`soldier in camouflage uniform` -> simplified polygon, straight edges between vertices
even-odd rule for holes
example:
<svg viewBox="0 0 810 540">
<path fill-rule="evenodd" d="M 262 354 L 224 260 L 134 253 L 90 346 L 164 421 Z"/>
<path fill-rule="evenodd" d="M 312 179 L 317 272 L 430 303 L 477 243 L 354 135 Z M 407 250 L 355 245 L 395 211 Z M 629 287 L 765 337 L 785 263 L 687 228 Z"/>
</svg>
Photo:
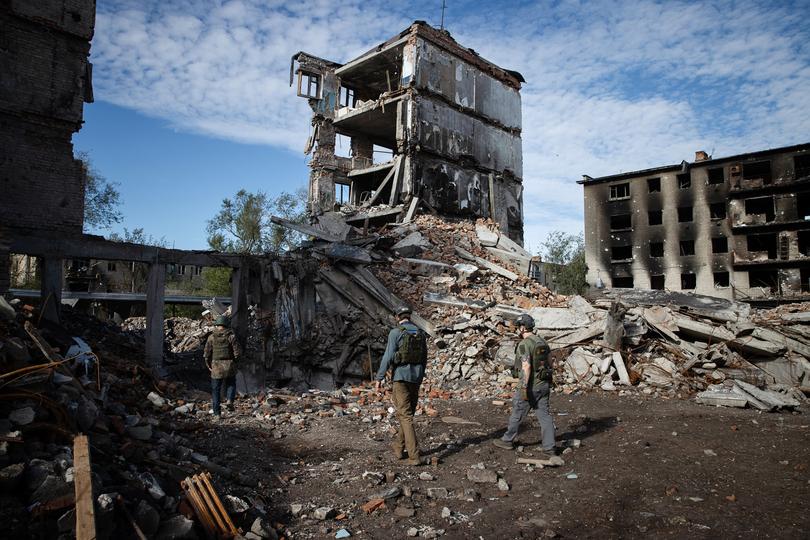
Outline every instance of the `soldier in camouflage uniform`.
<svg viewBox="0 0 810 540">
<path fill-rule="evenodd" d="M 376 390 L 379 391 L 390 367 L 392 371 L 392 397 L 400 425 L 396 441 L 391 445 L 397 459 L 404 459 L 404 453 L 407 449 L 407 460 L 405 464 L 419 466 L 421 462 L 417 439 L 413 424 L 413 418 L 418 402 L 419 388 L 424 377 L 427 358 L 427 346 L 425 333 L 410 321 L 411 310 L 404 306 L 397 311 L 399 321 L 398 326 L 390 331 L 387 346 L 376 377 Z"/>
<path fill-rule="evenodd" d="M 224 316 L 219 316 L 215 321 L 215 326 L 205 345 L 204 356 L 207 367 L 211 373 L 212 383 L 212 412 L 217 419 L 221 416 L 221 389 L 224 384 L 228 410 L 233 410 L 236 391 L 236 381 L 237 363 L 243 351 L 233 331 L 229 327 L 229 320 Z"/>
<path fill-rule="evenodd" d="M 514 449 L 514 440 L 518 433 L 520 423 L 525 419 L 531 409 L 535 409 L 536 416 L 540 424 L 542 436 L 542 447 L 548 458 L 554 454 L 555 442 L 554 425 L 549 410 L 549 399 L 552 380 L 552 368 L 549 357 L 550 349 L 546 341 L 533 333 L 534 321 L 529 315 L 523 314 L 517 320 L 523 338 L 516 350 L 515 366 L 520 383 L 514 394 L 511 414 L 506 433 L 499 439 L 494 439 L 493 444 L 499 448 Z"/>
</svg>

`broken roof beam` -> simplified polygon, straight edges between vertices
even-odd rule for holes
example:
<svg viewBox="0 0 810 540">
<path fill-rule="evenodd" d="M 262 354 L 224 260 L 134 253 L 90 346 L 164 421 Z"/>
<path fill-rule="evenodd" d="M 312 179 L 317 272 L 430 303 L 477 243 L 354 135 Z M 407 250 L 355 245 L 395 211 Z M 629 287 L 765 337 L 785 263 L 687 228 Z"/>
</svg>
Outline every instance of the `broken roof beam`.
<svg viewBox="0 0 810 540">
<path fill-rule="evenodd" d="M 518 275 L 515 273 L 485 259 L 476 256 L 460 247 L 456 246 L 454 251 L 462 258 L 475 262 L 480 266 L 485 268 L 512 281 L 518 280 Z"/>
<path fill-rule="evenodd" d="M 295 231 L 305 235 L 313 237 L 330 242 L 340 242 L 340 238 L 331 235 L 322 230 L 316 228 L 308 225 L 293 222 L 276 216 L 271 216 L 271 222 L 273 223 Z"/>
<path fill-rule="evenodd" d="M 393 165 L 382 181 L 374 192 L 374 195 L 367 201 L 363 203 L 362 208 L 367 208 L 374 205 L 380 197 L 383 191 L 386 187 L 388 183 L 398 172 L 401 156 L 397 156 L 394 161 Z"/>
<path fill-rule="evenodd" d="M 423 301 L 427 303 L 456 307 L 467 308 L 478 310 L 484 309 L 488 306 L 487 302 L 480 300 L 461 298 L 456 296 L 443 294 L 432 292 L 426 292 L 423 296 Z"/>
</svg>

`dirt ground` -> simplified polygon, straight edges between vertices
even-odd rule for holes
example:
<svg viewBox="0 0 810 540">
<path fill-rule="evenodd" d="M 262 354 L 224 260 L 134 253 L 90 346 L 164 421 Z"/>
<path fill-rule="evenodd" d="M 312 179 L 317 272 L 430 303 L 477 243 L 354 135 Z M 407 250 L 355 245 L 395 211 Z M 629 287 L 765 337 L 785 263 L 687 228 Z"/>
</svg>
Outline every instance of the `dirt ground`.
<svg viewBox="0 0 810 540">
<path fill-rule="evenodd" d="M 245 404 L 235 416 L 205 427 L 196 441 L 200 451 L 226 458 L 232 467 L 258 479 L 270 515 L 285 525 L 292 538 L 332 538 L 343 527 L 355 538 L 404 538 L 409 528 L 418 528 L 422 534 L 444 529 L 443 538 L 623 538 L 627 537 L 718 538 L 808 538 L 810 521 L 806 502 L 810 493 L 809 448 L 810 421 L 804 413 L 770 414 L 747 410 L 705 407 L 688 401 L 596 394 L 551 396 L 558 440 L 565 447 L 581 444 L 563 454 L 564 467 L 537 469 L 516 463 L 516 457 L 531 457 L 539 451 L 539 428 L 533 416 L 524 422 L 519 439 L 523 452 L 498 449 L 489 441 L 504 431 L 510 405 L 494 406 L 490 400 L 433 402 L 441 414 L 437 418 L 419 417 L 416 426 L 424 457 L 438 459 L 438 465 L 407 467 L 396 462 L 388 446 L 390 431 L 374 429 L 358 415 L 316 419 L 301 430 L 277 440 L 262 420 L 244 415 Z M 499 473 L 511 489 L 502 492 L 495 483 L 474 483 L 467 479 L 467 471 L 478 462 Z M 359 507 L 373 496 L 396 485 L 412 494 L 388 500 L 387 504 L 368 515 Z M 338 517 L 319 521 L 312 516 L 316 507 L 332 507 Z M 428 488 L 447 488 L 447 498 L 427 498 Z M 441 418 L 452 414 L 473 424 L 447 424 Z M 291 515 L 292 504 L 304 505 L 299 515 Z M 408 508 L 416 510 L 412 517 L 399 516 Z M 434 480 L 419 479 L 419 473 L 429 473 Z"/>
</svg>

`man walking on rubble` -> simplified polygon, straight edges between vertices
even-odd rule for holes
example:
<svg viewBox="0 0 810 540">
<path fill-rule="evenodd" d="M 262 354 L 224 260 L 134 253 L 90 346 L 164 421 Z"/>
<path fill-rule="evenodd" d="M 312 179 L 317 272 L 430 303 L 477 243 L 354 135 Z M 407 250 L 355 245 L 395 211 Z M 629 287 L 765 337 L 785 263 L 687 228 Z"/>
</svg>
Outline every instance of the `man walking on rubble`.
<svg viewBox="0 0 810 540">
<path fill-rule="evenodd" d="M 236 378 L 237 364 L 242 354 L 242 350 L 237 338 L 234 333 L 229 327 L 229 319 L 224 316 L 218 316 L 214 323 L 214 329 L 206 343 L 204 351 L 204 359 L 211 374 L 212 384 L 212 413 L 217 420 L 221 417 L 221 391 L 224 383 L 226 398 L 226 408 L 231 412 L 234 408 L 234 402 L 236 391 Z"/>
<path fill-rule="evenodd" d="M 525 419 L 531 409 L 535 409 L 541 429 L 542 439 L 542 448 L 549 458 L 554 455 L 555 442 L 554 425 L 549 410 L 549 401 L 553 370 L 550 359 L 550 348 L 543 338 L 533 333 L 534 321 L 530 315 L 522 314 L 517 320 L 522 338 L 516 349 L 515 366 L 520 382 L 515 391 L 507 430 L 501 438 L 493 440 L 493 444 L 499 448 L 514 449 L 514 440 L 518 433 L 520 423 Z"/>
<path fill-rule="evenodd" d="M 418 443 L 413 424 L 413 417 L 417 407 L 419 388 L 424 377 L 427 360 L 427 340 L 424 332 L 410 321 L 411 311 L 407 306 L 397 310 L 398 326 L 390 331 L 386 348 L 376 378 L 376 390 L 380 391 L 384 379 L 390 366 L 392 370 L 392 398 L 400 424 L 396 441 L 391 445 L 397 459 L 404 459 L 404 450 L 407 450 L 407 465 L 421 465 Z"/>
</svg>

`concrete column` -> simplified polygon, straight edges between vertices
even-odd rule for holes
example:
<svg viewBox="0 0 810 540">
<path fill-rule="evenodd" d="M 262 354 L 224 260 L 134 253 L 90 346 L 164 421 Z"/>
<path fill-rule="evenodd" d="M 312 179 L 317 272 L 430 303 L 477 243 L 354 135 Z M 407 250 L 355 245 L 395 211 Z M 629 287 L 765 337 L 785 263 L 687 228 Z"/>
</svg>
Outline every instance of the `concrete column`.
<svg viewBox="0 0 810 540">
<path fill-rule="evenodd" d="M 59 324 L 59 315 L 61 304 L 64 272 L 62 259 L 48 258 L 39 258 L 40 262 L 41 288 L 41 309 L 43 319 Z"/>
<path fill-rule="evenodd" d="M 242 345 L 247 334 L 248 314 L 248 304 L 246 295 L 247 291 L 247 278 L 249 273 L 249 269 L 244 262 L 238 267 L 234 268 L 231 279 L 232 283 L 231 302 L 231 327 Z"/>
<path fill-rule="evenodd" d="M 10 287 L 11 255 L 7 248 L 0 243 L 0 296 L 6 293 Z"/>
<path fill-rule="evenodd" d="M 147 361 L 156 373 L 161 371 L 163 364 L 164 332 L 164 314 L 165 274 L 166 268 L 164 264 L 154 263 L 149 266 L 149 271 L 147 287 L 146 318 L 146 330 L 145 334 L 146 356 Z"/>
</svg>

